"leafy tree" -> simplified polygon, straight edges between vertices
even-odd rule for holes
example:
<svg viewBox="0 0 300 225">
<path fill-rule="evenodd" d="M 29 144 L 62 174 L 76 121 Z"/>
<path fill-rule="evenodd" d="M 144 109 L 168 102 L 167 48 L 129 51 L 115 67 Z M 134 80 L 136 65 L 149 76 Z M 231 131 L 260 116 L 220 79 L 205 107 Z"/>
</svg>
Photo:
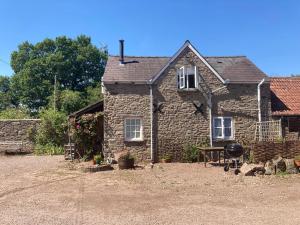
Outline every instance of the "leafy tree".
<svg viewBox="0 0 300 225">
<path fill-rule="evenodd" d="M 86 100 L 88 104 L 92 104 L 102 99 L 103 97 L 101 92 L 101 88 L 100 85 L 95 86 L 97 87 L 88 87 L 86 90 L 87 99 Z"/>
<path fill-rule="evenodd" d="M 10 86 L 10 78 L 5 76 L 0 76 L 0 110 L 2 110 L 10 106 L 11 104 Z"/>
<path fill-rule="evenodd" d="M 104 72 L 104 68 L 107 57 L 107 53 L 106 49 L 100 49 L 91 43 L 91 39 L 87 36 L 81 35 L 74 39 L 68 38 L 64 36 L 58 37 L 54 40 L 48 39 L 34 45 L 26 42 L 19 45 L 18 50 L 13 52 L 11 56 L 11 65 L 15 73 L 11 81 L 11 87 L 14 98 L 14 101 L 26 106 L 33 112 L 40 110 L 41 107 L 45 107 L 49 102 L 49 98 L 53 93 L 55 77 L 57 81 L 57 89 L 62 91 L 67 89 L 71 91 L 84 92 L 90 87 L 96 87 L 99 83 Z"/>
<path fill-rule="evenodd" d="M 61 92 L 61 96 L 60 100 L 61 110 L 67 114 L 69 115 L 71 113 L 76 111 L 80 109 L 86 105 L 86 102 L 84 98 L 83 100 L 81 93 L 77 91 L 65 90 Z"/>
</svg>

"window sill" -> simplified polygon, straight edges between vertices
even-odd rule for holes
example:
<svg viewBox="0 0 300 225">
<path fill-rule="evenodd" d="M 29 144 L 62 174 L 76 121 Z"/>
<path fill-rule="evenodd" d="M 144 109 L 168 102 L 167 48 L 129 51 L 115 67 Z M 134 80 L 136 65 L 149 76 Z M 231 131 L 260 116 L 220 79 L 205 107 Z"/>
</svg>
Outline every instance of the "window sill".
<svg viewBox="0 0 300 225">
<path fill-rule="evenodd" d="M 123 141 L 128 142 L 142 142 L 145 140 L 143 139 L 126 139 Z"/>
<path fill-rule="evenodd" d="M 188 91 L 192 92 L 199 91 L 199 89 L 197 88 L 189 88 L 179 89 L 178 87 L 177 91 L 180 92 L 190 92 Z"/>
<path fill-rule="evenodd" d="M 236 139 L 232 138 L 213 138 L 213 141 L 218 142 L 230 141 L 234 141 Z"/>
</svg>

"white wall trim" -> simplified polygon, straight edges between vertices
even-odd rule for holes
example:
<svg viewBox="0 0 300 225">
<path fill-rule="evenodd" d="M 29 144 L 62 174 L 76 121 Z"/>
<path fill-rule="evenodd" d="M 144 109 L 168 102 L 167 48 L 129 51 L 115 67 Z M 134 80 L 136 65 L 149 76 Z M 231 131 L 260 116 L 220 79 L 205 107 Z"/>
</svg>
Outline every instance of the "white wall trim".
<svg viewBox="0 0 300 225">
<path fill-rule="evenodd" d="M 169 61 L 150 81 L 152 83 L 154 83 L 163 73 L 170 65 L 173 61 L 175 61 L 185 48 L 188 47 L 192 50 L 205 65 L 212 71 L 223 84 L 225 84 L 225 81 L 220 75 L 201 55 L 196 49 L 197 48 L 194 48 L 192 44 L 187 40 L 184 44 L 175 54 Z"/>
</svg>

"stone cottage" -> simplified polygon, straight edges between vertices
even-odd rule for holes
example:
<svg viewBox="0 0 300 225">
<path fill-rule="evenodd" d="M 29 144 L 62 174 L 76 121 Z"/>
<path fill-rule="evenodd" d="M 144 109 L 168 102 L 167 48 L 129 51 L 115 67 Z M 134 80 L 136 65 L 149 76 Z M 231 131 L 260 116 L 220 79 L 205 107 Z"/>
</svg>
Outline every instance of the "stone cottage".
<svg viewBox="0 0 300 225">
<path fill-rule="evenodd" d="M 183 147 L 188 143 L 197 144 L 205 142 L 212 146 L 222 146 L 230 142 L 241 142 L 245 139 L 254 139 L 256 122 L 268 120 L 271 115 L 270 90 L 269 78 L 245 56 L 228 56 L 208 57 L 202 56 L 188 40 L 172 57 L 146 57 L 124 56 L 124 41 L 120 40 L 120 56 L 109 56 L 103 79 L 104 105 L 104 150 L 107 155 L 125 149 L 129 150 L 142 160 L 158 161 L 165 153 L 171 154 L 176 159 L 180 159 Z"/>
</svg>

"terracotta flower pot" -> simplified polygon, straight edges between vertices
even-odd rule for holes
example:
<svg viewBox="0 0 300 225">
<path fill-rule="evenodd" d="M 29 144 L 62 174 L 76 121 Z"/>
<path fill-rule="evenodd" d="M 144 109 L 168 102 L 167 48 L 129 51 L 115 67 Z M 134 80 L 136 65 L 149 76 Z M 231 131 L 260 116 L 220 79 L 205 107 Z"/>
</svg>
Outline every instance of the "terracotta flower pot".
<svg viewBox="0 0 300 225">
<path fill-rule="evenodd" d="M 119 169 L 129 169 L 134 168 L 134 158 L 130 158 L 130 159 L 123 160 L 119 160 L 118 163 Z"/>
<path fill-rule="evenodd" d="M 171 159 L 164 159 L 164 158 L 160 161 L 163 163 L 170 163 L 171 161 Z"/>
<path fill-rule="evenodd" d="M 300 160 L 294 160 L 296 166 L 299 167 L 300 167 Z"/>
</svg>

